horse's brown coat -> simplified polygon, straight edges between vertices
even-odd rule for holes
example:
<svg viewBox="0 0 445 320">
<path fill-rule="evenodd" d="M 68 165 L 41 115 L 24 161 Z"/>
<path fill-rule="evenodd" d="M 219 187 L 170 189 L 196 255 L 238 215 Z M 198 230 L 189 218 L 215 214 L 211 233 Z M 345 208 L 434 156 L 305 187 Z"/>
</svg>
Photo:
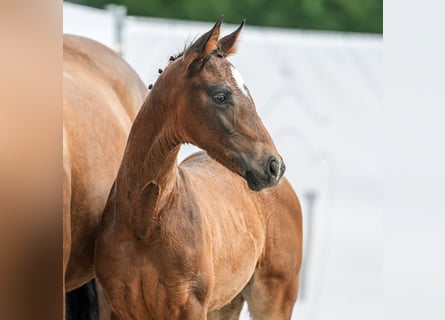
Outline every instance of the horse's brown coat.
<svg viewBox="0 0 445 320">
<path fill-rule="evenodd" d="M 64 237 L 63 245 L 65 284 L 66 292 L 75 289 L 94 277 L 94 243 L 98 227 L 110 188 L 116 176 L 132 121 L 139 107 L 146 96 L 148 91 L 132 68 L 111 50 L 94 41 L 76 36 L 64 35 L 64 45 L 63 84 L 64 88 L 63 103 L 63 157 L 64 179 L 63 191 Z"/>
<path fill-rule="evenodd" d="M 245 299 L 254 319 L 290 319 L 297 292 L 302 253 L 302 230 L 300 205 L 294 192 L 285 178 L 280 180 L 284 166 L 267 131 L 256 113 L 252 98 L 241 93 L 231 74 L 231 64 L 224 58 L 233 51 L 240 29 L 218 41 L 221 19 L 215 27 L 196 41 L 162 73 L 134 121 L 120 168 L 106 206 L 96 246 L 96 273 L 112 306 L 114 319 L 208 319 L 237 319 Z M 194 143 L 208 152 L 193 155 L 177 166 L 176 161 L 180 145 L 185 142 Z M 225 91 L 226 103 L 218 103 L 217 96 Z M 270 165 L 271 158 L 275 159 L 274 166 Z"/>
</svg>

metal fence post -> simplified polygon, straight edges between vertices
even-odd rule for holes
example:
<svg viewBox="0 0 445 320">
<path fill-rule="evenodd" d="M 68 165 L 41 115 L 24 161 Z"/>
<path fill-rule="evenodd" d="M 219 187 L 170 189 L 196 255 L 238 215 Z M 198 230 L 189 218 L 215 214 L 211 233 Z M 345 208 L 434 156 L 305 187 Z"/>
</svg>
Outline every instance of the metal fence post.
<svg viewBox="0 0 445 320">
<path fill-rule="evenodd" d="M 307 270 L 311 255 L 312 248 L 311 247 L 312 243 L 313 229 L 313 223 L 314 205 L 316 200 L 317 194 L 315 190 L 309 190 L 303 193 L 307 207 L 306 208 L 306 212 L 304 215 L 304 224 L 305 228 L 303 232 L 305 236 L 304 237 L 303 261 L 303 265 L 300 276 L 300 281 L 299 300 L 303 300 L 307 298 L 308 294 L 307 284 L 308 278 L 308 272 Z"/>
<path fill-rule="evenodd" d="M 114 45 L 113 43 L 114 49 L 121 57 L 123 55 L 124 51 L 123 35 L 124 21 L 127 14 L 127 9 L 124 5 L 109 4 L 105 6 L 106 10 L 112 14 L 113 20 L 113 39 Z"/>
</svg>

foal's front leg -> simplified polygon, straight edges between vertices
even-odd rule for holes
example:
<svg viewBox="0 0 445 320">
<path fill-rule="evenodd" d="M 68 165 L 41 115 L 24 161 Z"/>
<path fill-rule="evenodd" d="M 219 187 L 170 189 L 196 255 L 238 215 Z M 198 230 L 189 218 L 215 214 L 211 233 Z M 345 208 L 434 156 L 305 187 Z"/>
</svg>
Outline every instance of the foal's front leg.
<svg viewBox="0 0 445 320">
<path fill-rule="evenodd" d="M 170 306 L 163 319 L 168 320 L 170 319 L 175 320 L 195 320 L 193 319 L 200 320 L 207 320 L 207 310 L 206 306 L 202 305 L 195 297 L 190 297 L 185 304 L 178 305 L 174 305 Z"/>
<path fill-rule="evenodd" d="M 156 282 L 157 292 L 154 298 L 158 300 L 157 305 L 152 305 L 153 308 L 158 310 L 156 319 L 175 320 L 207 320 L 207 313 L 211 290 L 213 286 L 211 270 L 208 266 L 207 259 L 199 258 L 193 254 L 189 255 L 183 253 L 181 258 L 175 255 L 169 257 L 169 264 L 164 264 L 164 268 L 159 268 L 159 272 L 158 281 Z"/>
<path fill-rule="evenodd" d="M 179 285 L 168 285 L 159 282 L 155 285 L 146 288 L 139 285 L 143 283 L 147 284 L 151 282 L 142 280 L 139 278 L 135 286 L 133 281 L 126 289 L 127 290 L 120 292 L 119 296 L 123 298 L 115 300 L 112 309 L 110 320 L 140 320 L 144 319 L 157 320 L 207 320 L 207 308 L 208 298 L 202 299 L 193 292 L 193 290 L 189 290 L 190 286 L 183 282 Z"/>
<path fill-rule="evenodd" d="M 154 319 L 158 320 L 207 320 L 207 312 L 209 297 L 209 291 L 207 286 L 200 285 L 199 277 L 193 276 L 187 280 L 184 276 L 166 279 L 161 275 L 160 280 L 157 285 L 157 289 L 154 295 L 150 296 L 153 300 L 149 304 L 153 310 L 152 315 Z"/>
</svg>

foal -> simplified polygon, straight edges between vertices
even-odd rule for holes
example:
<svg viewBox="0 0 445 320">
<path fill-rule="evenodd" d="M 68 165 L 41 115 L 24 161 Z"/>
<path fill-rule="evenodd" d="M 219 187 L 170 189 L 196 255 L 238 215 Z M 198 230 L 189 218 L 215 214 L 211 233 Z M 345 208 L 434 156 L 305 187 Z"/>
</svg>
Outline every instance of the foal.
<svg viewBox="0 0 445 320">
<path fill-rule="evenodd" d="M 112 307 L 113 319 L 221 319 L 237 319 L 245 300 L 254 319 L 290 319 L 297 294 L 302 252 L 302 235 L 301 212 L 299 202 L 289 183 L 282 177 L 285 167 L 267 131 L 256 113 L 254 103 L 240 75 L 225 57 L 235 52 L 235 44 L 244 23 L 234 32 L 218 41 L 222 17 L 210 31 L 203 35 L 170 63 L 154 85 L 133 124 L 119 172 L 109 196 L 96 245 L 96 273 Z M 177 156 L 181 143 L 192 143 L 207 151 L 193 155 L 177 166 Z"/>
</svg>

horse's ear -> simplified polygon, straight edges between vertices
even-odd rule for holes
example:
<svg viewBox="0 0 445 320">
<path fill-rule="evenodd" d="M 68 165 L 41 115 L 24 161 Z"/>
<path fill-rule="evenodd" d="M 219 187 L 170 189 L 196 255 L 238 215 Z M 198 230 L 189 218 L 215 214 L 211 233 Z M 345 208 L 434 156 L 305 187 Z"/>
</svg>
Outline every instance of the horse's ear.
<svg viewBox="0 0 445 320">
<path fill-rule="evenodd" d="M 187 49 L 185 53 L 185 57 L 189 56 L 191 52 L 194 53 L 201 57 L 205 57 L 216 49 L 217 42 L 219 37 L 220 31 L 224 16 L 221 16 L 211 30 L 204 34 L 200 37 Z"/>
<path fill-rule="evenodd" d="M 237 40 L 242 29 L 245 23 L 245 18 L 241 23 L 241 24 L 235 31 L 228 35 L 220 39 L 217 44 L 218 49 L 218 53 L 224 57 L 226 57 L 230 55 L 235 53 L 237 48 L 236 45 Z"/>
</svg>

